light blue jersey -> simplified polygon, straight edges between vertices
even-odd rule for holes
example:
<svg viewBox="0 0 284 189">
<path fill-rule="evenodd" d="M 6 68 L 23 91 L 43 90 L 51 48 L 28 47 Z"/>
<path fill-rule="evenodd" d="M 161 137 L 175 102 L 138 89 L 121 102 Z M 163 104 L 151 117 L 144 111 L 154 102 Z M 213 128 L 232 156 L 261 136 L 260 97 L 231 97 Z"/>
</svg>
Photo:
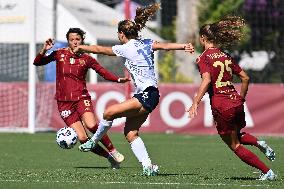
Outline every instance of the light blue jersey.
<svg viewBox="0 0 284 189">
<path fill-rule="evenodd" d="M 135 92 L 136 94 L 144 91 L 147 87 L 152 86 L 157 87 L 157 79 L 155 74 L 154 65 L 154 53 L 152 48 L 153 40 L 149 39 L 131 39 L 131 40 L 126 43 L 127 44 L 120 45 L 116 45 L 112 47 L 112 51 L 118 56 L 120 56 L 126 58 L 125 65 L 131 76 L 135 86 Z"/>
</svg>

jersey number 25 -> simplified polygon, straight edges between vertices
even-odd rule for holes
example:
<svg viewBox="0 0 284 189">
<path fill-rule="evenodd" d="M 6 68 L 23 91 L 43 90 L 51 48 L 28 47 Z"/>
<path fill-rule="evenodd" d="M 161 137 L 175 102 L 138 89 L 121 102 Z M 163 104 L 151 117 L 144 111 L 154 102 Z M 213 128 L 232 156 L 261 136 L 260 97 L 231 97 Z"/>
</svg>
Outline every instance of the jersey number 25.
<svg viewBox="0 0 284 189">
<path fill-rule="evenodd" d="M 224 63 L 220 61 L 218 61 L 214 62 L 213 66 L 215 67 L 220 66 L 220 68 L 221 68 L 217 79 L 215 84 L 217 88 L 225 86 L 232 85 L 231 81 L 226 81 L 224 82 L 222 81 L 224 74 L 226 68 L 226 70 L 231 76 L 232 74 L 232 69 L 228 66 L 233 63 L 230 61 L 232 60 L 225 60 L 225 63 Z"/>
</svg>

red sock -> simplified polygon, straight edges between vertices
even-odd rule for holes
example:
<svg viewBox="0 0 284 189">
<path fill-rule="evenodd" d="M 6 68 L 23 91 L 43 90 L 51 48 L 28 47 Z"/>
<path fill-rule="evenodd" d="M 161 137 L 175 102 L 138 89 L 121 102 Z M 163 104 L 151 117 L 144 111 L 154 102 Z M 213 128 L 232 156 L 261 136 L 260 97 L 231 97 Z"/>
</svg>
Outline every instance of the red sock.
<svg viewBox="0 0 284 189">
<path fill-rule="evenodd" d="M 109 151 L 113 151 L 115 149 L 110 139 L 107 134 L 105 135 L 104 135 L 100 141 Z M 90 129 L 89 130 L 93 133 L 95 133 L 98 127 L 98 124 L 95 125 L 95 126 Z"/>
<path fill-rule="evenodd" d="M 242 132 L 244 133 L 240 133 L 239 139 L 241 144 L 248 145 L 258 146 L 258 142 L 257 144 L 258 139 L 252 135 L 251 135 L 248 133 Z"/>
<path fill-rule="evenodd" d="M 113 151 L 115 149 L 110 139 L 107 134 L 105 134 L 100 141 L 101 141 L 101 142 L 109 151 Z"/>
<path fill-rule="evenodd" d="M 258 169 L 262 171 L 262 173 L 267 173 L 269 170 L 269 168 L 253 153 L 252 152 L 241 145 L 237 147 L 234 152 L 242 161 L 249 165 Z"/>
<path fill-rule="evenodd" d="M 107 151 L 98 144 L 97 144 L 95 148 L 91 150 L 92 152 L 98 155 L 103 157 L 108 158 L 109 154 Z"/>
</svg>

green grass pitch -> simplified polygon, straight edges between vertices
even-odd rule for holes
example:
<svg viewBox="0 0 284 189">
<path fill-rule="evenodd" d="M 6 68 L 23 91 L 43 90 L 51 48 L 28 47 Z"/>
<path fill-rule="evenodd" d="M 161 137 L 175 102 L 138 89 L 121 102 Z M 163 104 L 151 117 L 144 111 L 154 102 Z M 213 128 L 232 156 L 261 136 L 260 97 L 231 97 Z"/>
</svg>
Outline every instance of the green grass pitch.
<svg viewBox="0 0 284 189">
<path fill-rule="evenodd" d="M 52 189 L 63 188 L 70 189 L 89 188 L 87 189 L 106 188 L 144 188 L 250 188 L 284 188 L 283 176 L 284 172 L 283 150 L 284 138 L 278 137 L 262 137 L 273 147 L 276 152 L 276 160 L 270 163 L 259 150 L 252 147 L 248 147 L 254 152 L 273 169 L 278 176 L 277 181 L 259 181 L 255 179 L 259 176 L 257 170 L 241 162 L 225 145 L 218 136 L 199 136 L 168 134 L 141 134 L 153 162 L 160 166 L 160 174 L 155 177 L 149 177 L 141 176 L 141 168 L 131 151 L 129 145 L 126 141 L 121 133 L 110 133 L 111 137 L 118 150 L 125 155 L 125 159 L 120 170 L 111 170 L 107 161 L 91 153 L 83 153 L 78 151 L 78 143 L 73 149 L 67 150 L 60 149 L 55 142 L 55 133 L 21 134 L 12 134 L 0 133 L 0 189 L 39 189 L 43 188 Z"/>
</svg>

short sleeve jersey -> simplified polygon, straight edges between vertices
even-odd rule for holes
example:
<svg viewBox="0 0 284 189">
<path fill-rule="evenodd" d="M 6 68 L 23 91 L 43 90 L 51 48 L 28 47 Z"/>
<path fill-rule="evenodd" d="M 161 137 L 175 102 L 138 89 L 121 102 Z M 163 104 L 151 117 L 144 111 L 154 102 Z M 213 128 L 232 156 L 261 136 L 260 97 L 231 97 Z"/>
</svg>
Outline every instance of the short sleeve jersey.
<svg viewBox="0 0 284 189">
<path fill-rule="evenodd" d="M 243 104 L 243 99 L 238 93 L 235 89 L 232 82 L 233 78 L 233 74 L 238 74 L 243 70 L 233 60 L 229 55 L 217 48 L 209 48 L 203 52 L 197 59 L 199 71 L 201 75 L 206 72 L 210 73 L 211 77 L 211 84 L 208 90 L 211 102 L 212 109 L 215 109 L 221 112 L 240 105 Z"/>
<path fill-rule="evenodd" d="M 34 62 L 35 65 L 44 65 L 52 61 L 56 61 L 56 90 L 55 99 L 62 101 L 76 101 L 84 97 L 90 96 L 87 89 L 86 84 L 86 75 L 89 68 L 93 69 L 99 74 L 106 79 L 112 81 L 117 81 L 118 77 L 113 74 L 109 72 L 104 68 L 93 58 L 87 54 L 77 55 L 71 53 L 69 49 L 60 49 L 53 52 L 49 56 L 44 56 L 39 54 L 36 58 Z"/>
<path fill-rule="evenodd" d="M 126 43 L 127 44 L 120 45 L 116 45 L 112 47 L 113 52 L 118 56 L 124 57 L 126 59 L 125 62 L 125 66 L 129 72 L 131 76 L 134 83 L 135 89 L 135 93 L 140 93 L 146 89 L 147 87 L 152 86 L 157 87 L 157 79 L 155 73 L 153 57 L 154 57 L 152 46 L 153 42 L 151 39 L 131 39 L 131 40 Z"/>
</svg>

